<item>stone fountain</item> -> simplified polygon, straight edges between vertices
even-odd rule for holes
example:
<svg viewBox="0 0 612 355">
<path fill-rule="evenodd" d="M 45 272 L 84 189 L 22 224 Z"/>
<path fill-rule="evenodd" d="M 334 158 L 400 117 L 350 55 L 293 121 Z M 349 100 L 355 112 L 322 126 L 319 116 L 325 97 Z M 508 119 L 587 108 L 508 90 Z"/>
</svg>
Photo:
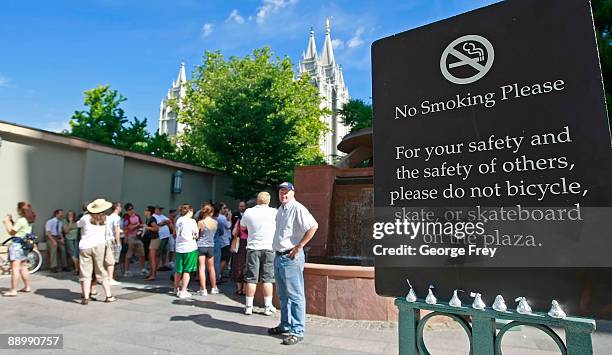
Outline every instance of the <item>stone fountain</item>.
<svg viewBox="0 0 612 355">
<path fill-rule="evenodd" d="M 393 299 L 379 296 L 375 293 L 373 259 L 370 255 L 368 243 L 371 239 L 372 223 L 374 216 L 373 203 L 372 128 L 366 128 L 346 136 L 338 146 L 339 150 L 347 154 L 335 167 L 330 165 L 298 167 L 295 172 L 296 198 L 308 208 L 319 223 L 319 230 L 308 246 L 305 273 L 305 284 L 308 313 L 341 319 L 396 320 L 397 312 L 393 303 Z"/>
</svg>

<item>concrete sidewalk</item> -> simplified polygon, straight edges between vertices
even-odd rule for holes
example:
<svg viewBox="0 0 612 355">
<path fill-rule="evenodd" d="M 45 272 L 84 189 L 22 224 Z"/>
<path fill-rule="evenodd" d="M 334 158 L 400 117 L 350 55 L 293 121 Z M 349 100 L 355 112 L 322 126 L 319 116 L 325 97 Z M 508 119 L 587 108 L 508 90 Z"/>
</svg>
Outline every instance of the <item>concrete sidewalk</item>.
<svg viewBox="0 0 612 355">
<path fill-rule="evenodd" d="M 233 285 L 223 285 L 222 294 L 181 300 L 170 294 L 170 282 L 161 281 L 147 285 L 138 277 L 131 278 L 120 286 L 113 287 L 114 293 L 119 299 L 116 303 L 91 302 L 86 306 L 80 305 L 80 289 L 75 277 L 67 273 L 61 274 L 36 273 L 32 278 L 33 294 L 20 294 L 15 298 L 0 298 L 2 314 L 0 333 L 64 333 L 64 350 L 38 350 L 42 353 L 152 354 L 233 352 L 247 354 L 277 354 L 289 352 L 303 354 L 397 354 L 397 324 L 388 322 L 338 320 L 315 316 L 308 316 L 305 341 L 295 346 L 281 346 L 281 338 L 268 336 L 267 328 L 278 325 L 279 314 L 269 317 L 259 313 L 245 317 L 239 297 L 233 295 Z M 425 333 L 425 340 L 432 354 L 468 354 L 467 335 L 453 322 L 432 324 Z M 504 338 L 504 354 L 559 354 L 553 342 L 537 330 L 526 328 L 521 331 L 512 332 Z M 595 354 L 612 354 L 612 336 L 608 333 L 597 333 L 595 337 Z M 0 283 L 5 290 L 9 280 L 3 276 Z M 159 279 L 168 280 L 168 273 L 161 273 Z M 7 353 L 31 353 L 24 350 L 14 350 Z M 104 292 L 98 287 L 101 297 Z M 256 308 L 256 312 L 264 311 Z"/>
</svg>

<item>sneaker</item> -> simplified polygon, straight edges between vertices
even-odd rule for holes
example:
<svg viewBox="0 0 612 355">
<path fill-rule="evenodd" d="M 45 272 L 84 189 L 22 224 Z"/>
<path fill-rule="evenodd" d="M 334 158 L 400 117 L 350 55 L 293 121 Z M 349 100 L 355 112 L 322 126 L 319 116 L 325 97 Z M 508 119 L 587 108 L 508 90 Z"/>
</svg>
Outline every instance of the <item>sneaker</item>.
<svg viewBox="0 0 612 355">
<path fill-rule="evenodd" d="M 274 306 L 269 306 L 271 307 L 265 307 L 264 314 L 264 315 L 269 316 L 271 316 L 275 314 L 277 310 L 276 309 Z"/>
<path fill-rule="evenodd" d="M 208 294 L 207 290 L 205 289 L 201 289 L 197 291 L 197 295 L 200 296 L 207 296 Z"/>
<path fill-rule="evenodd" d="M 192 296 L 192 294 L 187 291 L 183 292 L 179 291 L 178 293 L 178 297 L 181 299 L 185 299 L 193 297 Z"/>
<path fill-rule="evenodd" d="M 109 285 L 114 286 L 122 285 L 121 284 L 121 282 L 117 281 L 113 279 L 112 278 L 109 282 Z"/>
<path fill-rule="evenodd" d="M 210 294 L 219 294 L 220 292 L 218 288 L 211 288 L 211 290 Z"/>
<path fill-rule="evenodd" d="M 127 271 L 123 273 L 123 277 L 131 277 L 131 273 L 128 271 Z"/>
<path fill-rule="evenodd" d="M 302 341 L 303 339 L 303 337 L 299 337 L 294 335 L 289 335 L 288 337 L 284 338 L 282 344 L 285 345 L 294 345 Z"/>
<path fill-rule="evenodd" d="M 144 269 L 141 269 L 141 274 L 146 276 L 146 274 L 147 276 L 149 272 L 146 268 L 142 268 Z"/>
<path fill-rule="evenodd" d="M 253 313 L 253 307 L 251 306 L 249 307 L 245 307 L 245 315 L 252 315 Z"/>
</svg>

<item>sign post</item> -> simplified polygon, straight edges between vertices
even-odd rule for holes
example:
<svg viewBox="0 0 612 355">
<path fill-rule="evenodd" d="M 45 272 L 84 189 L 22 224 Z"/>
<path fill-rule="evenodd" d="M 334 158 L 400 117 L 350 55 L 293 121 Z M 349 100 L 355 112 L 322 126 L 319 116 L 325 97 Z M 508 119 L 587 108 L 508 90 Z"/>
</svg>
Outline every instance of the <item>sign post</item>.
<svg viewBox="0 0 612 355">
<path fill-rule="evenodd" d="M 375 215 L 371 245 L 375 259 L 376 291 L 380 295 L 397 297 L 400 311 L 401 353 L 427 353 L 418 330 L 428 318 L 420 319 L 420 309 L 443 313 L 457 320 L 469 315 L 469 332 L 473 354 L 489 354 L 509 327 L 495 333 L 495 319 L 538 327 L 570 353 L 592 353 L 590 335 L 595 329 L 594 321 L 574 316 L 612 319 L 612 259 L 608 258 L 612 245 L 612 157 L 610 133 L 592 16 L 589 0 L 509 0 L 376 41 L 372 46 L 374 125 Z M 447 306 L 452 292 L 459 289 L 483 295 L 485 310 Z M 500 312 L 490 308 L 496 295 L 509 300 L 522 299 L 521 307 L 534 309 L 533 313 Z M 564 321 L 547 313 L 552 300 L 571 316 Z M 433 304 L 423 302 L 431 284 L 441 301 Z M 408 278 L 419 300 L 413 303 L 402 299 L 408 292 Z M 567 335 L 565 344 L 549 327 L 562 326 Z"/>
</svg>

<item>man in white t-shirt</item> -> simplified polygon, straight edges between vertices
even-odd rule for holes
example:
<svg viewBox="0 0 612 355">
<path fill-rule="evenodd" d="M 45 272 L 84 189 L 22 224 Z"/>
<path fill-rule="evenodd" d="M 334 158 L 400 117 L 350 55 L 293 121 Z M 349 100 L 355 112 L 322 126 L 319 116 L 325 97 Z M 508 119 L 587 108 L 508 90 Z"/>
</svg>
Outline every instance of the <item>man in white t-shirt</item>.
<svg viewBox="0 0 612 355">
<path fill-rule="evenodd" d="M 246 283 L 246 297 L 245 314 L 251 315 L 253 310 L 253 304 L 254 296 L 256 291 L 257 283 L 262 282 L 264 290 L 265 315 L 273 315 L 276 310 L 272 304 L 273 287 L 274 277 L 274 263 L 275 253 L 273 249 L 273 239 L 275 234 L 277 209 L 269 207 L 270 199 L 270 194 L 266 192 L 260 192 L 257 196 L 257 205 L 246 210 L 243 214 L 240 224 L 242 228 L 248 231 L 246 264 L 246 271 L 244 279 Z"/>
<path fill-rule="evenodd" d="M 168 264 L 168 245 L 173 232 L 170 228 L 173 228 L 172 224 L 169 218 L 162 214 L 164 208 L 159 205 L 155 207 L 155 214 L 153 215 L 159 227 L 159 234 L 160 244 L 158 250 L 159 257 L 159 261 L 158 265 L 163 265 L 157 269 L 159 271 L 167 271 L 171 270 Z"/>
<path fill-rule="evenodd" d="M 105 253 L 104 266 L 106 267 L 109 277 L 109 285 L 120 285 L 120 282 L 115 280 L 115 271 L 119 268 L 115 266 L 119 263 L 122 246 L 121 239 L 121 218 L 122 206 L 121 202 L 115 202 L 113 205 L 113 211 L 107 218 L 106 246 Z"/>
</svg>

